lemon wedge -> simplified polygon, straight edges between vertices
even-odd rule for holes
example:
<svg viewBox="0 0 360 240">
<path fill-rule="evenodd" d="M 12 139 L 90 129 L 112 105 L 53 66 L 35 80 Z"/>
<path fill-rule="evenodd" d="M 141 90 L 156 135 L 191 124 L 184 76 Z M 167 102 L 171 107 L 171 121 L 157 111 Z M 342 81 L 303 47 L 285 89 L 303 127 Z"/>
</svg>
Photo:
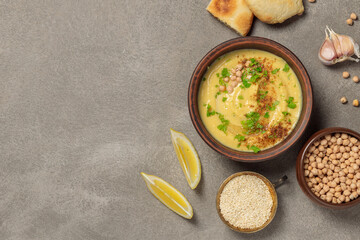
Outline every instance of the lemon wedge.
<svg viewBox="0 0 360 240">
<path fill-rule="evenodd" d="M 177 156 L 186 178 L 189 185 L 192 189 L 195 189 L 199 183 L 201 178 L 201 166 L 199 157 L 196 150 L 191 142 L 183 133 L 170 129 L 172 142 Z"/>
<path fill-rule="evenodd" d="M 192 207 L 184 195 L 175 188 L 170 184 L 162 179 L 156 176 L 147 174 L 140 172 L 148 188 L 155 197 L 170 209 L 181 216 L 187 219 L 191 219 L 193 215 L 193 211 Z"/>
</svg>

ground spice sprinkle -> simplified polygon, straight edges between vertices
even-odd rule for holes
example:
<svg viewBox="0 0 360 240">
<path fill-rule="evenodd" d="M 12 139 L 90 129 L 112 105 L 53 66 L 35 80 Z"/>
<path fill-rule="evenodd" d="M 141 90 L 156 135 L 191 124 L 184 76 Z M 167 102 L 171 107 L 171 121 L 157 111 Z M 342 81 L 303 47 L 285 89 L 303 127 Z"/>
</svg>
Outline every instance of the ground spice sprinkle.
<svg viewBox="0 0 360 240">
<path fill-rule="evenodd" d="M 270 216 L 273 202 L 269 189 L 263 181 L 257 177 L 252 175 L 242 175 L 237 177 L 236 177 L 229 181 L 224 188 L 220 196 L 220 210 L 225 220 L 229 222 L 233 226 L 245 229 L 252 229 L 260 227 L 266 223 Z"/>
</svg>

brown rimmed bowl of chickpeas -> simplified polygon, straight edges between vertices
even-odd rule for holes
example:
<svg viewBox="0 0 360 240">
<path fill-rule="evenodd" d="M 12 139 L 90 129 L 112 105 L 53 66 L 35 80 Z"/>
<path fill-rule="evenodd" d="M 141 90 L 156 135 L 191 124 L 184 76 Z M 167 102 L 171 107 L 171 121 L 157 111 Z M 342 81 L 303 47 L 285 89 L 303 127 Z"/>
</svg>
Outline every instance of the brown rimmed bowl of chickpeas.
<svg viewBox="0 0 360 240">
<path fill-rule="evenodd" d="M 312 135 L 301 150 L 298 156 L 296 166 L 296 173 L 298 182 L 303 192 L 314 202 L 322 206 L 333 209 L 341 209 L 353 206 L 360 202 L 360 134 L 352 130 L 338 127 L 333 127 L 321 130 Z"/>
</svg>

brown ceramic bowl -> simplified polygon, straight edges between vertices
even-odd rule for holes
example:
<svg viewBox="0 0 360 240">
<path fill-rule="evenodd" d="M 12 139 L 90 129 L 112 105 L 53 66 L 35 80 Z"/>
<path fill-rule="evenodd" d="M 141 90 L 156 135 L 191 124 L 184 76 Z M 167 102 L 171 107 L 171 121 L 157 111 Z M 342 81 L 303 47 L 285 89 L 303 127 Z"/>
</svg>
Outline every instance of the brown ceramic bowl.
<svg viewBox="0 0 360 240">
<path fill-rule="evenodd" d="M 261 230 L 265 228 L 273 219 L 276 213 L 278 202 L 277 195 L 274 184 L 273 184 L 266 178 L 260 174 L 253 172 L 249 171 L 245 171 L 243 172 L 239 172 L 234 174 L 230 176 L 226 179 L 224 181 L 221 185 L 218 191 L 216 198 L 216 205 L 218 214 L 221 220 L 232 230 L 244 233 L 253 233 Z M 242 228 L 236 227 L 229 223 L 223 216 L 220 209 L 220 196 L 224 188 L 229 181 L 236 177 L 240 176 L 243 175 L 251 175 L 255 176 L 259 178 L 266 184 L 269 189 L 273 201 L 273 205 L 271 210 L 271 214 L 268 220 L 261 226 L 260 227 L 251 229 L 247 228 Z"/>
<path fill-rule="evenodd" d="M 233 39 L 222 43 L 208 52 L 198 64 L 195 69 L 191 78 L 188 91 L 188 106 L 192 122 L 199 135 L 211 148 L 223 155 L 235 161 L 250 162 L 257 162 L 272 159 L 281 154 L 294 145 L 304 132 L 309 122 L 312 110 L 313 102 L 313 98 L 312 89 L 309 76 L 305 68 L 298 58 L 287 48 L 276 42 L 265 38 L 255 37 L 243 37 Z M 238 151 L 227 147 L 218 142 L 207 130 L 201 120 L 198 107 L 198 94 L 201 81 L 208 67 L 219 57 L 229 52 L 240 49 L 257 49 L 267 51 L 276 55 L 282 58 L 291 66 L 298 78 L 302 89 L 303 103 L 301 114 L 298 123 L 288 137 L 272 148 L 256 153 Z"/>
<path fill-rule="evenodd" d="M 306 183 L 305 178 L 303 167 L 305 155 L 312 144 L 319 139 L 324 136 L 328 134 L 339 133 L 345 133 L 351 135 L 356 138 L 360 140 L 360 134 L 352 130 L 346 128 L 334 127 L 323 129 L 313 134 L 305 144 L 301 150 L 297 158 L 296 166 L 296 170 L 297 180 L 302 190 L 305 194 L 308 197 L 314 202 L 324 207 L 332 209 L 341 209 L 350 207 L 360 203 L 360 197 L 347 203 L 335 204 L 324 201 L 315 195 L 311 190 Z"/>
</svg>

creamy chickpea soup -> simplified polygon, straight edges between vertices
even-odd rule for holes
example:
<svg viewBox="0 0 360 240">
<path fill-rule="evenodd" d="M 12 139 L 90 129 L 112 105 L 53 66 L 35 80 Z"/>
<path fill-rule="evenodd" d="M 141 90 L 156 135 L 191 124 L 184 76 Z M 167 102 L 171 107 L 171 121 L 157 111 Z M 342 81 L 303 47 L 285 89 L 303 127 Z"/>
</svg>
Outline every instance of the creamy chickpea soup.
<svg viewBox="0 0 360 240">
<path fill-rule="evenodd" d="M 198 106 L 201 118 L 206 128 L 214 138 L 225 146 L 241 151 L 252 151 L 256 153 L 274 146 L 286 138 L 296 125 L 299 118 L 302 106 L 302 96 L 301 87 L 296 75 L 285 60 L 269 52 L 252 49 L 244 49 L 231 52 L 220 57 L 209 67 L 202 80 L 198 96 Z"/>
</svg>

